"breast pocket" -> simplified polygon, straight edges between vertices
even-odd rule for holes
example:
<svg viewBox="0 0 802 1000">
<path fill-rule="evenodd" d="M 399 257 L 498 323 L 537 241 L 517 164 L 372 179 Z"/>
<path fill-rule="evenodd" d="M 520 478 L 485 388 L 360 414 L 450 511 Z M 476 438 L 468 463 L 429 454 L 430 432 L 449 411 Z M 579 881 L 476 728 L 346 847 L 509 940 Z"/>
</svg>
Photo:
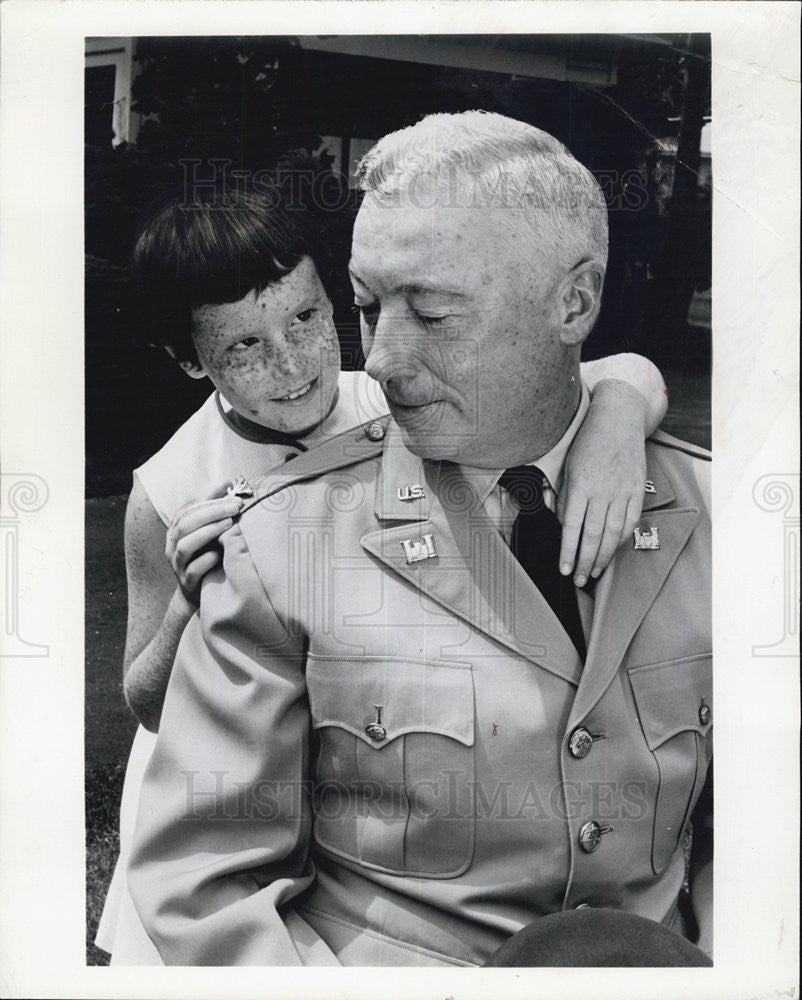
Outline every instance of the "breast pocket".
<svg viewBox="0 0 802 1000">
<path fill-rule="evenodd" d="M 309 656 L 307 668 L 307 685 L 313 725 L 320 738 L 315 773 L 315 840 L 324 849 L 368 867 L 390 873 L 436 878 L 454 877 L 466 870 L 472 858 L 475 822 L 474 799 L 474 693 L 470 663 L 388 658 L 343 659 Z"/>
<path fill-rule="evenodd" d="M 649 750 L 656 760 L 659 776 L 654 807 L 654 828 L 651 866 L 657 875 L 663 871 L 676 850 L 691 812 L 701 792 L 712 753 L 712 657 L 703 655 L 628 669 L 628 673 L 643 733 Z"/>
</svg>

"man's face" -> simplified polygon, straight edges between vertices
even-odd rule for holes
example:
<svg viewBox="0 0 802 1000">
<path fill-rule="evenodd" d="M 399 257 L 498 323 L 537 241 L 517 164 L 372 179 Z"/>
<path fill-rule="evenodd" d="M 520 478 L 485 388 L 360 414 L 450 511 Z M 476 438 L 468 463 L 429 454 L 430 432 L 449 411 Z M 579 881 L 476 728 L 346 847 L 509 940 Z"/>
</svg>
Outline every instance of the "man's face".
<svg viewBox="0 0 802 1000">
<path fill-rule="evenodd" d="M 332 316 L 332 306 L 320 281 L 313 261 L 306 256 L 292 271 L 257 295 L 253 290 L 237 302 L 202 306 L 193 311 L 193 341 L 201 366 L 217 388 L 240 415 L 262 426 L 287 433 L 299 433 L 320 423 L 330 410 L 337 387 L 340 366 L 338 342 Z"/>
<path fill-rule="evenodd" d="M 408 448 L 423 458 L 454 460 L 476 466 L 496 468 L 537 457 L 554 442 L 542 440 L 556 386 L 565 375 L 566 353 L 559 340 L 553 297 L 554 269 L 541 259 L 533 259 L 532 240 L 523 240 L 507 210 L 459 208 L 436 202 L 430 209 L 395 204 L 368 193 L 355 222 L 350 268 L 369 374 L 381 383 Z"/>
</svg>

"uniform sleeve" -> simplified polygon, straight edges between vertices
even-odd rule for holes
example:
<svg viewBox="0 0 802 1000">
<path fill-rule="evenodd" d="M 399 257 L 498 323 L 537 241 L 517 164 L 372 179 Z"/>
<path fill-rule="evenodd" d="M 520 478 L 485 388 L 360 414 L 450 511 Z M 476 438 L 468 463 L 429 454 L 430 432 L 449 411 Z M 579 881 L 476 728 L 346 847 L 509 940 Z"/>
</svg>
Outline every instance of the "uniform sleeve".
<svg viewBox="0 0 802 1000">
<path fill-rule="evenodd" d="M 312 883 L 315 874 L 307 859 L 311 819 L 308 782 L 309 722 L 301 649 L 286 635 L 259 581 L 238 525 L 225 534 L 223 567 L 208 575 L 203 584 L 200 613 L 191 620 L 181 640 L 167 693 L 157 743 L 143 783 L 129 873 L 129 887 L 141 921 L 167 965 L 300 965 L 314 955 L 314 965 L 337 961 L 288 903 Z"/>
</svg>

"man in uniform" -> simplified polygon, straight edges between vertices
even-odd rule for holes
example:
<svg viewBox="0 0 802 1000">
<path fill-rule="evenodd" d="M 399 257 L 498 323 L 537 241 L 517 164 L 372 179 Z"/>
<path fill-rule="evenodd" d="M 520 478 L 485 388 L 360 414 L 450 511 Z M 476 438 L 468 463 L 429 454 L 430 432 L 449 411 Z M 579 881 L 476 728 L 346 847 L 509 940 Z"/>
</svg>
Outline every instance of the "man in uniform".
<svg viewBox="0 0 802 1000">
<path fill-rule="evenodd" d="M 140 916 L 166 964 L 482 965 L 521 928 L 548 915 L 599 907 L 646 918 L 711 947 L 710 830 L 701 809 L 711 752 L 710 532 L 705 453 L 661 434 L 648 441 L 644 507 L 639 526 L 595 585 L 579 589 L 556 569 L 560 531 L 553 513 L 565 455 L 588 406 L 579 377 L 580 348 L 597 318 L 606 261 L 606 208 L 594 178 L 552 136 L 499 115 L 436 115 L 380 141 L 360 165 L 365 198 L 355 225 L 351 271 L 370 374 L 382 383 L 392 416 L 352 431 L 270 475 L 224 539 L 224 566 L 204 581 L 201 609 L 183 636 L 167 695 L 157 747 L 143 791 L 129 883 Z M 688 876 L 694 907 L 680 905 Z"/>
</svg>

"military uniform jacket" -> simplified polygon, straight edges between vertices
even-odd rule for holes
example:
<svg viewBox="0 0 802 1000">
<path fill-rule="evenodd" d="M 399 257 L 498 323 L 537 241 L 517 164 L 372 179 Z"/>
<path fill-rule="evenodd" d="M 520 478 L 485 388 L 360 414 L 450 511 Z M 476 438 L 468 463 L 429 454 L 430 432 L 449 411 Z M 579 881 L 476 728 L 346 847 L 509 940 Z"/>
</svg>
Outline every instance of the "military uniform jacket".
<svg viewBox="0 0 802 1000">
<path fill-rule="evenodd" d="M 166 964 L 480 965 L 507 937 L 538 916 L 582 905 L 617 907 L 672 925 L 685 870 L 683 839 L 710 761 L 712 705 L 709 515 L 699 486 L 697 450 L 659 434 L 647 443 L 648 486 L 640 529 L 658 548 L 621 547 L 596 587 L 585 667 L 558 621 L 486 515 L 464 471 L 452 463 L 421 461 L 406 450 L 388 417 L 388 434 L 376 443 L 355 429 L 267 477 L 256 500 L 224 536 L 224 566 L 204 579 L 200 609 L 182 638 L 166 698 L 157 746 L 144 783 L 128 884 L 143 922 Z"/>
</svg>

